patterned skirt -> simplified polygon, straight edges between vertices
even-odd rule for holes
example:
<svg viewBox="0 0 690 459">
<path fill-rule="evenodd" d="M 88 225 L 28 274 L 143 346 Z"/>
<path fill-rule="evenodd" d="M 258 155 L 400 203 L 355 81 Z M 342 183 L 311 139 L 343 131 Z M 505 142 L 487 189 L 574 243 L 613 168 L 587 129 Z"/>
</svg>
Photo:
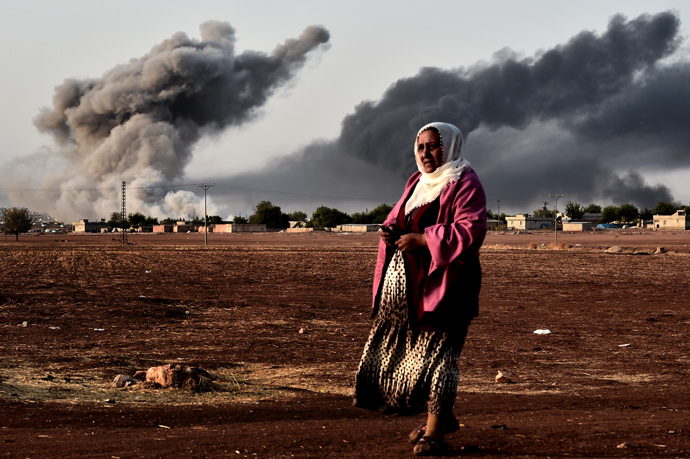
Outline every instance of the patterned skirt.
<svg viewBox="0 0 690 459">
<path fill-rule="evenodd" d="M 384 277 L 379 308 L 361 359 L 355 382 L 354 405 L 387 413 L 413 414 L 426 411 L 431 414 L 443 417 L 451 415 L 456 395 L 459 376 L 457 364 L 467 332 L 466 326 L 453 335 L 439 331 L 419 331 L 410 324 L 410 315 L 417 313 L 408 306 L 404 259 L 401 251 L 396 250 Z"/>
</svg>

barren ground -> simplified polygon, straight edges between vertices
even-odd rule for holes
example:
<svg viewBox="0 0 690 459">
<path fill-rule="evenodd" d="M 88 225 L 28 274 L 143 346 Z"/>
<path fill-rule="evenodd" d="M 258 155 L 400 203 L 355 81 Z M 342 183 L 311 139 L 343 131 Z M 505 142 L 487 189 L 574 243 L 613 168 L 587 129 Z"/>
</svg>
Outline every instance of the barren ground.
<svg viewBox="0 0 690 459">
<path fill-rule="evenodd" d="M 130 458 L 169 457 L 361 457 L 384 458 L 413 456 L 405 435 L 424 417 L 390 417 L 351 407 L 351 382 L 370 326 L 369 307 L 377 241 L 376 234 L 211 234 L 205 248 L 202 234 L 130 235 L 127 247 L 111 235 L 47 235 L 0 239 L 0 457 L 32 458 L 55 457 Z M 449 437 L 452 457 L 687 457 L 690 453 L 690 347 L 688 343 L 690 234 L 624 230 L 607 232 L 559 234 L 556 246 L 553 233 L 489 233 L 482 254 L 484 277 L 479 318 L 473 323 L 460 363 L 461 377 L 455 412 L 464 428 Z M 218 378 L 218 391 L 200 394 L 179 390 L 113 389 L 114 376 L 167 363 L 198 365 Z M 494 383 L 498 369 L 510 373 L 512 384 Z M 623 246 L 622 253 L 605 253 L 610 246 Z M 536 329 L 551 329 L 551 335 L 534 335 Z M 667 253 L 652 253 L 662 245 Z"/>
</svg>

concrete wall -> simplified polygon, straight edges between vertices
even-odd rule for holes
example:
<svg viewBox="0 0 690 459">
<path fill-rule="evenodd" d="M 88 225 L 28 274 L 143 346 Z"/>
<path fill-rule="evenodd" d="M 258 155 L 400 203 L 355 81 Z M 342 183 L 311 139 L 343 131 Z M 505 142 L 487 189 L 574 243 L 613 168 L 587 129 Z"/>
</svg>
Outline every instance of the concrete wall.
<svg viewBox="0 0 690 459">
<path fill-rule="evenodd" d="M 153 232 L 156 233 L 169 233 L 173 232 L 173 225 L 171 224 L 161 224 L 157 225 L 153 225 Z"/>
<path fill-rule="evenodd" d="M 591 231 L 593 226 L 591 222 L 563 222 L 562 227 L 563 231 Z"/>
<path fill-rule="evenodd" d="M 341 225 L 336 227 L 337 231 L 346 232 L 376 232 L 382 226 L 377 224 L 349 224 L 345 225 Z"/>
<path fill-rule="evenodd" d="M 212 232 L 219 233 L 228 233 L 251 232 L 266 232 L 267 228 L 265 224 L 240 224 L 230 223 L 228 224 L 219 224 L 213 225 Z"/>
</svg>

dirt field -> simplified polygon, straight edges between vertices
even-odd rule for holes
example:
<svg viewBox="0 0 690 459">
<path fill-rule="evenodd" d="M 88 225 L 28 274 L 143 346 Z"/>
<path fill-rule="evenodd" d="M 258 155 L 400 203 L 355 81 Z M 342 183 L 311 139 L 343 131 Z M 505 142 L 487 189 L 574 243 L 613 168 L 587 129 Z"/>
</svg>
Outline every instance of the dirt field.
<svg viewBox="0 0 690 459">
<path fill-rule="evenodd" d="M 370 326 L 369 307 L 377 238 L 375 234 L 302 233 L 209 235 L 209 246 L 203 247 L 203 235 L 131 235 L 127 247 L 111 235 L 49 235 L 0 238 L 0 457 L 32 458 L 57 457 L 124 458 L 183 457 L 291 457 L 376 458 L 413 457 L 406 436 L 424 417 L 390 417 L 351 407 L 351 382 Z M 482 253 L 484 277 L 479 318 L 473 323 L 460 363 L 461 379 L 455 412 L 464 428 L 448 437 L 452 457 L 688 457 L 690 453 L 690 347 L 688 343 L 690 234 L 625 231 L 559 234 L 556 246 L 553 233 L 490 233 Z M 200 366 L 218 378 L 216 391 L 198 394 L 178 389 L 113 389 L 113 377 L 168 363 Z M 498 370 L 508 372 L 514 383 L 498 384 L 493 380 Z M 621 246 L 621 253 L 604 252 L 611 246 Z M 536 329 L 549 329 L 550 335 L 533 334 Z"/>
</svg>

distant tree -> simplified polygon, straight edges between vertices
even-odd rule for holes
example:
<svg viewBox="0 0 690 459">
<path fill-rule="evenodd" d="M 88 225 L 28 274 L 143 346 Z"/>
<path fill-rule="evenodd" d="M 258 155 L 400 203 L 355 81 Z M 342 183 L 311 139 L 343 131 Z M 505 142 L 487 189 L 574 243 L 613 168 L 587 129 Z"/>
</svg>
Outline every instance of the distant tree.
<svg viewBox="0 0 690 459">
<path fill-rule="evenodd" d="M 583 212 L 586 213 L 601 213 L 602 211 L 602 207 L 596 204 L 592 203 L 585 207 L 584 206 Z"/>
<path fill-rule="evenodd" d="M 146 216 L 139 212 L 136 213 L 128 215 L 128 219 L 129 227 L 135 228 L 140 226 L 144 224 L 146 220 Z"/>
<path fill-rule="evenodd" d="M 220 216 L 216 215 L 212 216 L 208 216 L 208 223 L 211 224 L 219 224 L 223 222 L 223 220 Z"/>
<path fill-rule="evenodd" d="M 639 218 L 642 220 L 650 220 L 653 218 L 653 214 L 651 210 L 647 208 L 644 208 L 640 213 Z"/>
<path fill-rule="evenodd" d="M 7 234 L 14 234 L 17 242 L 20 233 L 24 233 L 28 231 L 32 228 L 34 221 L 28 208 L 20 208 L 14 207 L 6 211 L 5 215 L 3 232 Z"/>
<path fill-rule="evenodd" d="M 114 228 L 118 228 L 125 229 L 130 227 L 129 222 L 122 219 L 122 214 L 119 212 L 113 212 L 110 217 L 107 223 L 108 223 L 109 227 Z"/>
<path fill-rule="evenodd" d="M 240 216 L 235 216 L 233 219 L 233 223 L 238 224 L 247 224 L 248 222 L 249 221 L 245 218 Z"/>
<path fill-rule="evenodd" d="M 272 204 L 270 201 L 261 201 L 256 205 L 254 214 L 249 217 L 248 222 L 251 224 L 265 224 L 269 228 L 287 228 L 289 224 L 289 216 L 286 214 L 281 212 L 281 208 Z"/>
<path fill-rule="evenodd" d="M 147 225 L 158 225 L 158 219 L 157 217 L 147 216 L 145 222 L 143 222 Z"/>
<path fill-rule="evenodd" d="M 289 214 L 288 214 L 291 221 L 305 221 L 308 217 L 306 213 L 301 211 L 295 211 Z"/>
<path fill-rule="evenodd" d="M 163 224 L 172 224 L 176 223 L 179 219 L 172 218 L 168 217 L 167 217 L 160 222 Z"/>
<path fill-rule="evenodd" d="M 384 222 L 394 207 L 387 204 L 381 204 L 369 212 L 371 219 L 371 223 L 380 224 Z"/>
<path fill-rule="evenodd" d="M 675 204 L 669 202 L 663 201 L 659 201 L 651 211 L 653 215 L 671 215 L 675 213 L 678 208 Z"/>
<path fill-rule="evenodd" d="M 533 216 L 539 218 L 553 218 L 554 216 L 553 212 L 552 210 L 541 208 L 543 209 L 538 209 L 533 212 Z"/>
<path fill-rule="evenodd" d="M 576 220 L 581 219 L 584 215 L 584 210 L 578 202 L 568 201 L 565 207 L 565 214 L 572 220 Z"/>
<path fill-rule="evenodd" d="M 621 222 L 626 223 L 632 223 L 639 218 L 639 209 L 631 203 L 624 203 L 619 206 L 619 218 Z"/>
<path fill-rule="evenodd" d="M 357 212 L 350 214 L 350 215 L 352 222 L 352 223 L 359 224 L 371 224 L 372 222 L 372 218 L 370 213 L 368 212 Z"/>
<path fill-rule="evenodd" d="M 602 209 L 601 213 L 601 217 L 602 223 L 610 223 L 619 220 L 620 217 L 619 212 L 619 208 L 616 206 L 607 206 Z"/>
<path fill-rule="evenodd" d="M 349 215 L 334 208 L 330 208 L 323 206 L 319 206 L 312 215 L 312 223 L 318 227 L 334 227 L 338 225 L 349 223 L 351 219 Z"/>
</svg>

